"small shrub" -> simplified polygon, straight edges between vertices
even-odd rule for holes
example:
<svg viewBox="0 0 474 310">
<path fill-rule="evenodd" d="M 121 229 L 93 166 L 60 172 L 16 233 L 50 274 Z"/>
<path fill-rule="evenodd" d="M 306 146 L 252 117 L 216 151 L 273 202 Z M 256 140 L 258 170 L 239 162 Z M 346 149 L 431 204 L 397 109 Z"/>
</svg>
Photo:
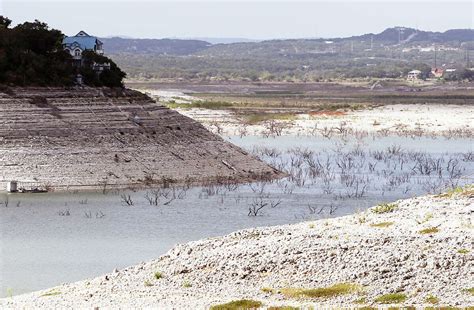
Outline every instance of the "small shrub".
<svg viewBox="0 0 474 310">
<path fill-rule="evenodd" d="M 423 229 L 418 232 L 421 234 L 431 234 L 439 232 L 439 229 L 435 227 L 431 227 L 429 228 Z"/>
<path fill-rule="evenodd" d="M 362 289 L 360 285 L 349 283 L 341 283 L 326 287 L 309 289 L 287 288 L 280 289 L 280 293 L 287 297 L 294 298 L 302 297 L 317 298 L 328 298 L 337 296 L 350 294 L 361 290 Z"/>
<path fill-rule="evenodd" d="M 425 300 L 427 303 L 434 304 L 438 304 L 439 302 L 439 298 L 436 297 L 432 295 L 428 295 L 430 296 L 427 296 Z"/>
<path fill-rule="evenodd" d="M 474 195 L 474 185 L 470 184 L 472 185 L 467 185 L 464 187 L 458 186 L 454 188 L 450 189 L 444 193 L 437 195 L 437 197 L 446 198 L 450 198 L 453 196 L 470 196 Z"/>
<path fill-rule="evenodd" d="M 467 249 L 463 249 L 465 248 L 457 250 L 458 253 L 461 254 L 468 254 L 470 251 Z"/>
<path fill-rule="evenodd" d="M 373 227 L 382 228 L 388 227 L 394 224 L 394 222 L 382 222 L 378 223 L 372 224 L 369 226 Z"/>
<path fill-rule="evenodd" d="M 274 289 L 268 287 L 264 287 L 260 289 L 262 290 L 261 291 L 265 293 L 274 293 Z"/>
<path fill-rule="evenodd" d="M 362 297 L 354 301 L 355 304 L 365 304 L 367 302 L 365 297 Z"/>
<path fill-rule="evenodd" d="M 163 276 L 164 275 L 160 272 L 155 272 L 154 275 L 155 279 L 157 279 L 157 280 L 162 278 Z"/>
<path fill-rule="evenodd" d="M 263 304 L 259 301 L 242 299 L 243 300 L 239 300 L 228 302 L 228 303 L 211 306 L 210 310 L 227 310 L 248 309 L 256 309 L 262 307 Z"/>
<path fill-rule="evenodd" d="M 472 294 L 470 295 L 474 295 L 474 287 L 470 288 L 468 288 L 463 290 L 463 291 Z"/>
<path fill-rule="evenodd" d="M 192 287 L 191 283 L 188 281 L 184 281 L 182 285 L 184 288 L 188 288 Z"/>
<path fill-rule="evenodd" d="M 404 302 L 407 298 L 407 296 L 405 294 L 401 293 L 390 293 L 392 294 L 387 294 L 380 296 L 375 299 L 376 302 L 384 304 L 391 304 L 400 303 Z"/>
<path fill-rule="evenodd" d="M 379 204 L 379 205 L 371 209 L 372 212 L 378 214 L 388 213 L 393 212 L 397 209 L 398 205 L 397 204 L 393 204 L 383 203 L 384 204 Z"/>
<path fill-rule="evenodd" d="M 144 281 L 144 285 L 147 287 L 153 286 L 153 285 L 149 280 L 145 280 L 147 281 Z"/>
</svg>

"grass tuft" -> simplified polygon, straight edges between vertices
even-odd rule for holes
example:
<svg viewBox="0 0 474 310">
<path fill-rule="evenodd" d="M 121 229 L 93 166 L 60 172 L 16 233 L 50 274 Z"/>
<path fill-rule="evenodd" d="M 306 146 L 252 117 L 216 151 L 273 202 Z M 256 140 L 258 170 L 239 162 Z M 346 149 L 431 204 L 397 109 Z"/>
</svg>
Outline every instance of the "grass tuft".
<svg viewBox="0 0 474 310">
<path fill-rule="evenodd" d="M 270 293 L 272 294 L 276 291 L 273 289 L 268 287 L 264 287 L 260 289 L 262 290 L 261 291 L 265 293 Z"/>
<path fill-rule="evenodd" d="M 381 295 L 374 300 L 379 303 L 386 304 L 391 304 L 400 303 L 404 302 L 407 298 L 407 296 L 405 294 L 401 293 L 393 293 L 389 294 Z"/>
<path fill-rule="evenodd" d="M 464 249 L 459 249 L 456 251 L 460 254 L 468 254 L 470 251 L 468 249 L 462 248 Z"/>
<path fill-rule="evenodd" d="M 290 306 L 270 306 L 272 307 L 268 307 L 267 310 L 300 310 L 301 308 Z"/>
<path fill-rule="evenodd" d="M 155 272 L 154 275 L 155 279 L 158 279 L 156 280 L 163 278 L 163 274 L 160 272 Z"/>
<path fill-rule="evenodd" d="M 398 205 L 393 203 L 382 203 L 384 204 L 379 204 L 379 205 L 371 209 L 372 212 L 377 214 L 390 213 L 395 211 L 398 207 Z"/>
<path fill-rule="evenodd" d="M 439 232 L 439 229 L 435 227 L 431 227 L 429 228 L 423 229 L 418 232 L 421 234 L 433 234 Z"/>
<path fill-rule="evenodd" d="M 473 196 L 474 194 L 474 186 L 472 183 L 471 185 L 467 185 L 464 187 L 458 186 L 454 188 L 450 189 L 444 193 L 437 195 L 437 197 L 446 198 L 450 198 L 454 196 Z"/>
<path fill-rule="evenodd" d="M 379 222 L 381 223 L 370 224 L 371 227 L 383 228 L 388 227 L 394 224 L 394 222 Z"/>
<path fill-rule="evenodd" d="M 242 299 L 243 300 L 239 300 L 228 302 L 228 303 L 211 306 L 210 310 L 230 310 L 251 309 L 256 309 L 261 308 L 263 304 L 259 301 Z"/>
<path fill-rule="evenodd" d="M 294 298 L 302 297 L 317 298 L 329 298 L 337 296 L 350 294 L 362 290 L 362 287 L 359 285 L 351 283 L 341 283 L 326 287 L 309 289 L 291 288 L 284 288 L 280 290 L 280 293 L 287 297 Z"/>
<path fill-rule="evenodd" d="M 365 304 L 367 302 L 366 297 L 362 297 L 354 301 L 355 304 Z"/>
<path fill-rule="evenodd" d="M 470 288 L 469 288 L 462 290 L 465 292 L 469 293 L 474 296 L 474 287 Z"/>
<path fill-rule="evenodd" d="M 188 281 L 184 281 L 182 285 L 184 288 L 188 288 L 192 287 L 191 283 Z"/>
<path fill-rule="evenodd" d="M 434 304 L 438 304 L 439 302 L 439 298 L 436 297 L 432 295 L 430 295 L 426 297 L 425 300 L 427 303 Z"/>
</svg>

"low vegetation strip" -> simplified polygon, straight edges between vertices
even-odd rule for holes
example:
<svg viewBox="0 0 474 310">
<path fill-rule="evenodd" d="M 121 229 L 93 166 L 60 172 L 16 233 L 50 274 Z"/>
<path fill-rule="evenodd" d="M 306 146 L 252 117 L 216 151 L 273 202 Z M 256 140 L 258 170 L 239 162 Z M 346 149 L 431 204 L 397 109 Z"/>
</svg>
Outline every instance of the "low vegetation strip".
<svg viewBox="0 0 474 310">
<path fill-rule="evenodd" d="M 197 241 L 177 246 L 156 260 L 123 269 L 91 280 L 62 285 L 53 289 L 0 300 L 0 308 L 39 308 L 92 307 L 108 308 L 121 307 L 140 307 L 218 309 L 251 309 L 262 308 L 277 309 L 345 307 L 362 308 L 395 307 L 435 307 L 439 305 L 462 308 L 472 305 L 474 281 L 471 276 L 473 267 L 472 241 L 474 198 L 467 194 L 471 187 L 466 187 L 448 196 L 426 196 L 393 202 L 397 207 L 389 212 L 376 213 L 369 210 L 358 214 L 291 225 L 243 230 L 218 238 Z M 397 229 L 370 227 L 367 223 L 391 223 Z M 438 233 L 422 234 L 420 230 L 437 226 Z M 426 215 L 422 221 L 415 220 L 419 214 Z M 62 292 L 51 296 L 50 292 Z M 37 298 L 44 295 L 48 298 Z"/>
</svg>

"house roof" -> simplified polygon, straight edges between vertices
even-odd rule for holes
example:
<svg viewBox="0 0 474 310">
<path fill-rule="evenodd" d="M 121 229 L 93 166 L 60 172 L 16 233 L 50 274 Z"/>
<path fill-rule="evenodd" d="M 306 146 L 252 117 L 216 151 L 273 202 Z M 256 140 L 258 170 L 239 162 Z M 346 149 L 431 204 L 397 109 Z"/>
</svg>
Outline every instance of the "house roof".
<svg viewBox="0 0 474 310">
<path fill-rule="evenodd" d="M 63 45 L 71 46 L 75 43 L 83 50 L 93 50 L 97 43 L 103 43 L 95 37 L 91 36 L 90 36 L 86 33 L 84 31 L 80 31 L 76 36 L 66 37 L 63 40 Z"/>
</svg>

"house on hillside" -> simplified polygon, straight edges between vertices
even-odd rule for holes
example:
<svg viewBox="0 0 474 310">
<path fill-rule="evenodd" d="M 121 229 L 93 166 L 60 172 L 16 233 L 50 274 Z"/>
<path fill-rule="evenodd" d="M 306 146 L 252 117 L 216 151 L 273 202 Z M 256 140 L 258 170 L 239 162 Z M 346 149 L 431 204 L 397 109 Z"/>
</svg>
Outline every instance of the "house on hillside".
<svg viewBox="0 0 474 310">
<path fill-rule="evenodd" d="M 81 31 L 74 36 L 64 38 L 62 43 L 64 50 L 70 54 L 73 58 L 76 64 L 81 65 L 82 57 L 82 53 L 85 51 L 93 51 L 99 55 L 103 55 L 104 51 L 103 50 L 103 43 L 96 37 L 88 35 L 85 31 Z"/>
<path fill-rule="evenodd" d="M 409 72 L 408 73 L 407 80 L 418 80 L 420 77 L 422 72 L 419 70 L 413 70 Z"/>
<path fill-rule="evenodd" d="M 432 68 L 431 73 L 431 75 L 435 78 L 440 78 L 442 77 L 444 73 L 444 69 L 440 68 Z"/>
</svg>

